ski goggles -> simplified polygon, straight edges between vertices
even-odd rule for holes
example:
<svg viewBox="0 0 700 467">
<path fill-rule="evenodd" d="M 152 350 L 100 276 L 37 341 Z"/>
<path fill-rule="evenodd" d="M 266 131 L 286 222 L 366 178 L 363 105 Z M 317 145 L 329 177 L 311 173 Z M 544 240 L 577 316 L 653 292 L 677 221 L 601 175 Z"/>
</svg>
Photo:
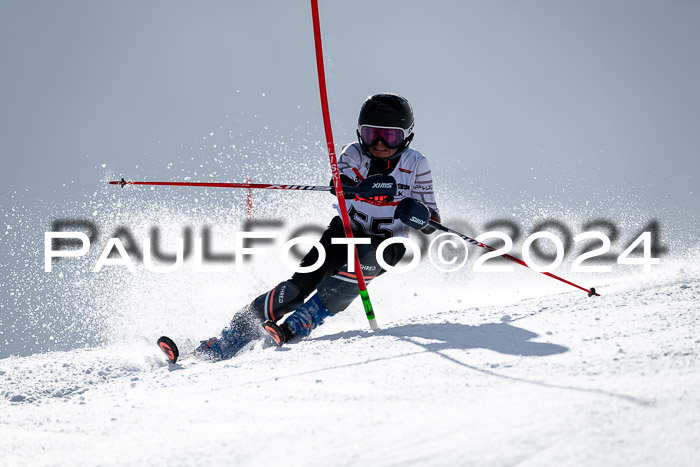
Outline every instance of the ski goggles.
<svg viewBox="0 0 700 467">
<path fill-rule="evenodd" d="M 367 147 L 372 147 L 382 140 L 387 147 L 391 149 L 398 148 L 411 133 L 411 129 L 405 129 L 398 127 L 382 127 L 363 125 L 359 127 L 360 138 Z"/>
</svg>

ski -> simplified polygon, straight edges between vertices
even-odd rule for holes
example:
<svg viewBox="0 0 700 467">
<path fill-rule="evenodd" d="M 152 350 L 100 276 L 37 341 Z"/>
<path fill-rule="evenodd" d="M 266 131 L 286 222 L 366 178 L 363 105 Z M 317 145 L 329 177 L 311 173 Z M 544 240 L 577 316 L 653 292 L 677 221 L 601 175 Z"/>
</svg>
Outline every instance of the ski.
<svg viewBox="0 0 700 467">
<path fill-rule="evenodd" d="M 263 327 L 272 339 L 275 344 L 280 347 L 287 342 L 287 337 L 281 327 L 274 322 L 268 320 L 263 323 Z"/>
<path fill-rule="evenodd" d="M 157 341 L 158 346 L 164 353 L 169 363 L 174 364 L 176 363 L 179 356 L 179 351 L 176 344 L 173 340 L 166 336 L 161 336 Z"/>
</svg>

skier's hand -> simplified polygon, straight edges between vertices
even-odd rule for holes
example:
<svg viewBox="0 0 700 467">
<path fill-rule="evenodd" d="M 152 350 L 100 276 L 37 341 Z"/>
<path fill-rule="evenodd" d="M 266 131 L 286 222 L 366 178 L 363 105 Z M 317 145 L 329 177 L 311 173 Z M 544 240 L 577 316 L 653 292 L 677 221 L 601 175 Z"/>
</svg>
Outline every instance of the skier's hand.
<svg viewBox="0 0 700 467">
<path fill-rule="evenodd" d="M 430 212 L 429 208 L 423 203 L 412 198 L 404 198 L 396 207 L 394 217 L 400 220 L 405 224 L 415 229 L 422 230 L 429 226 Z"/>
<path fill-rule="evenodd" d="M 351 192 L 345 191 L 346 187 L 357 187 L 357 182 L 353 179 L 347 175 L 341 174 L 340 177 L 343 188 L 343 194 L 345 199 L 355 199 L 355 191 Z M 336 192 L 333 179 L 328 183 L 331 187 L 330 193 L 335 196 Z"/>
<path fill-rule="evenodd" d="M 397 184 L 395 178 L 391 176 L 373 175 L 361 181 L 354 190 L 358 199 L 386 202 L 392 202 L 397 193 Z"/>
<path fill-rule="evenodd" d="M 438 212 L 432 208 L 428 207 L 430 214 L 430 219 L 431 219 L 439 223 L 440 221 L 440 217 Z M 428 235 L 433 233 L 436 230 L 434 226 L 433 228 L 428 222 L 428 224 L 425 228 L 421 229 L 421 231 Z"/>
</svg>

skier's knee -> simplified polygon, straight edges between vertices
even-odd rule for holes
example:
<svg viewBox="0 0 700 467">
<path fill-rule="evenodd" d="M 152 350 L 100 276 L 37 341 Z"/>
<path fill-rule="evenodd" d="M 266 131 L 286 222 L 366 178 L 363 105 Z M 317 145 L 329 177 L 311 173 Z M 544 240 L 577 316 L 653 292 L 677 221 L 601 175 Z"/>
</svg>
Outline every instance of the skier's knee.
<svg viewBox="0 0 700 467">
<path fill-rule="evenodd" d="M 293 283 L 289 281 L 283 281 L 270 291 L 256 298 L 251 306 L 255 310 L 255 314 L 263 321 L 267 320 L 276 321 L 282 318 L 285 314 L 294 310 L 303 304 L 304 298 L 299 288 Z"/>
</svg>

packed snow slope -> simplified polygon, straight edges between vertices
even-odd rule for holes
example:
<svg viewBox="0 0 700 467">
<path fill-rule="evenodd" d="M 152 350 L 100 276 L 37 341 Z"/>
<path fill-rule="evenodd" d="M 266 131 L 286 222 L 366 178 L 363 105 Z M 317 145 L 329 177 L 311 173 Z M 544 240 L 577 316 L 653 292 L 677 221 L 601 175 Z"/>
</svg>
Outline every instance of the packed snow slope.
<svg viewBox="0 0 700 467">
<path fill-rule="evenodd" d="M 179 367 L 169 367 L 150 336 L 136 343 L 0 359 L 0 449 L 3 465 L 424 465 L 696 465 L 700 454 L 700 338 L 698 319 L 700 286 L 697 254 L 687 262 L 667 261 L 649 274 L 629 274 L 598 286 L 602 296 L 590 299 L 583 293 L 550 284 L 548 279 L 532 273 L 531 289 L 539 287 L 551 294 L 525 298 L 505 294 L 497 305 L 480 306 L 439 304 L 428 308 L 419 296 L 406 295 L 405 303 L 377 309 L 382 330 L 371 332 L 357 307 L 329 320 L 306 340 L 278 349 L 257 344 L 232 360 L 214 363 L 185 360 Z M 492 281 L 479 284 L 477 289 L 494 291 L 499 286 Z M 193 341 L 184 340 L 181 347 L 191 348 Z"/>
</svg>

